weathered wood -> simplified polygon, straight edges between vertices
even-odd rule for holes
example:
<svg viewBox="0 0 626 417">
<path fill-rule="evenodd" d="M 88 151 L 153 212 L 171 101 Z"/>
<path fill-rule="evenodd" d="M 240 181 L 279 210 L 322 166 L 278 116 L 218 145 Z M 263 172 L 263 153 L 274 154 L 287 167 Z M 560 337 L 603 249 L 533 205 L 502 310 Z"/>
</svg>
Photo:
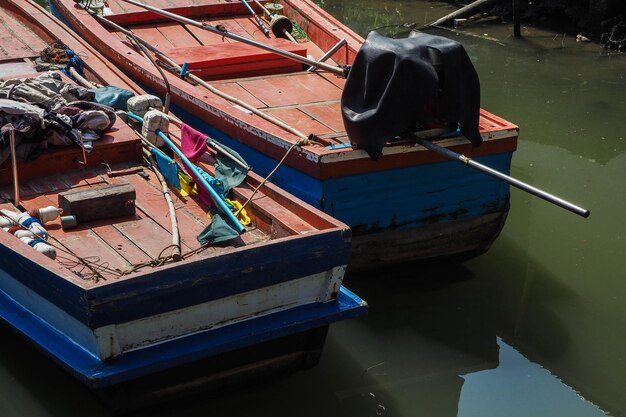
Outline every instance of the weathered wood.
<svg viewBox="0 0 626 417">
<path fill-rule="evenodd" d="M 187 62 L 190 70 L 196 70 L 196 75 L 200 76 L 211 75 L 223 75 L 235 73 L 245 73 L 263 69 L 273 69 L 285 71 L 302 68 L 300 64 L 284 58 L 272 52 L 264 51 L 249 45 L 236 43 L 183 47 L 168 50 L 168 54 L 170 58 L 178 63 Z M 295 45 L 282 40 L 268 40 L 264 42 L 273 46 L 280 47 L 291 52 L 305 57 L 307 52 L 306 47 Z"/>
<path fill-rule="evenodd" d="M 118 184 L 91 188 L 83 190 L 62 192 L 58 197 L 58 206 L 63 209 L 64 215 L 74 215 L 79 223 L 93 220 L 125 216 L 135 214 L 135 203 L 136 195 L 134 187 L 129 184 Z"/>
<path fill-rule="evenodd" d="M 496 3 L 501 0 L 477 0 L 472 3 L 457 10 L 429 24 L 428 26 L 436 26 L 441 25 L 450 21 L 456 18 L 459 18 L 471 16 L 479 12 L 489 6 Z"/>
</svg>

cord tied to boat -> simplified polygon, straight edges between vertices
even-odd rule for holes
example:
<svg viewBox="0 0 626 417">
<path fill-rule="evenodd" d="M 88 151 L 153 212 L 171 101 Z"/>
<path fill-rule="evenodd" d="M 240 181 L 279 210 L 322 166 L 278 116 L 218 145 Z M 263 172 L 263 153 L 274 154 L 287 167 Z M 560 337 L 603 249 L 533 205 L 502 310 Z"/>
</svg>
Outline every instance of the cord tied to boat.
<svg viewBox="0 0 626 417">
<path fill-rule="evenodd" d="M 72 73 L 71 69 L 73 68 L 80 76 L 84 76 L 84 63 L 80 57 L 81 56 L 70 49 L 66 49 L 65 52 L 68 58 L 66 65 L 62 70 L 62 72 L 75 81 L 75 78 Z"/>
</svg>

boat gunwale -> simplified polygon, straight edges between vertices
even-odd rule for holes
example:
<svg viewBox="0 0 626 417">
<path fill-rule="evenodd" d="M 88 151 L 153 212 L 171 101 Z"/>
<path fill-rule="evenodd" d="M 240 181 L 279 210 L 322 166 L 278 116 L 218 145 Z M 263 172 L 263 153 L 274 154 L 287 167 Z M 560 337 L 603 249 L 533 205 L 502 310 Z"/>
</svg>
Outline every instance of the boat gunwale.
<svg viewBox="0 0 626 417">
<path fill-rule="evenodd" d="M 199 111 L 203 120 L 213 124 L 218 119 L 220 124 L 217 128 L 248 146 L 265 148 L 268 155 L 278 160 L 296 140 L 294 135 L 283 131 L 271 123 L 240 111 L 235 111 L 232 104 L 223 99 L 198 89 L 181 79 L 169 74 L 169 80 L 172 88 L 182 101 L 179 105 L 191 113 Z M 152 88 L 161 89 L 162 80 L 156 69 L 142 56 L 98 22 L 88 23 L 94 20 L 87 12 L 77 6 L 70 0 L 52 0 L 63 7 L 65 17 L 80 29 L 87 38 L 99 39 L 101 46 L 114 56 L 113 60 L 126 66 Z M 286 163 L 316 178 L 326 178 L 327 173 L 335 170 L 328 171 L 319 166 L 329 162 L 340 163 L 345 154 L 354 153 L 350 158 L 366 160 L 370 158 L 364 151 L 350 148 L 333 149 L 317 146 L 303 146 L 287 158 Z M 499 118 L 505 125 L 480 132 L 488 139 L 491 131 L 517 131 L 517 126 Z M 493 153 L 490 147 L 490 141 L 486 140 L 483 146 L 474 148 L 472 156 Z M 344 33 L 352 39 L 359 36 L 333 18 L 332 22 L 338 27 L 337 32 Z M 407 154 L 421 150 L 421 146 L 401 146 L 397 153 Z M 327 18 L 327 13 L 315 6 L 312 10 L 322 19 Z M 404 166 L 412 162 L 401 159 L 395 162 L 395 167 Z M 468 141 L 459 138 L 457 144 L 462 145 Z M 338 155 L 334 158 L 324 158 L 330 155 Z M 392 145 L 385 148 L 393 148 L 401 145 Z M 110 42 L 102 42 L 102 39 L 110 39 Z M 514 143 L 510 150 L 514 150 Z"/>
</svg>

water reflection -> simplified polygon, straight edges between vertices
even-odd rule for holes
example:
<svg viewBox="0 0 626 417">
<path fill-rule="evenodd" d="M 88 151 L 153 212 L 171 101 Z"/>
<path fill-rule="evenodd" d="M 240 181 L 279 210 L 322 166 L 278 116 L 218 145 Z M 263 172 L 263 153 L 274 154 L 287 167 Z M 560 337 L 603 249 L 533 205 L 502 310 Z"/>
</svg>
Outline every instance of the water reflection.
<svg viewBox="0 0 626 417">
<path fill-rule="evenodd" d="M 95 417 L 110 415 L 97 401 L 94 395 L 85 387 L 59 368 L 48 358 L 26 341 L 4 325 L 1 325 L 0 333 L 0 416 L 5 417 L 40 416 L 68 416 L 81 414 L 88 410 L 89 414 Z"/>
</svg>

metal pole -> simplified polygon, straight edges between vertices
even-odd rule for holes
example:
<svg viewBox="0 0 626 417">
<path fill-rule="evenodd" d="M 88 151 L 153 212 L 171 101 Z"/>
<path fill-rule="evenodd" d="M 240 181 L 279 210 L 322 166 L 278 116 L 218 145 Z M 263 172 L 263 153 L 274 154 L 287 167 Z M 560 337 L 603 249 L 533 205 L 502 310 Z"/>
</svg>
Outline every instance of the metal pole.
<svg viewBox="0 0 626 417">
<path fill-rule="evenodd" d="M 213 201 L 223 214 L 224 214 L 231 220 L 236 231 L 240 234 L 244 233 L 246 229 L 233 214 L 213 188 L 208 183 L 195 169 L 194 165 L 189 160 L 175 144 L 161 131 L 158 128 L 155 133 L 162 138 L 168 147 L 178 156 L 190 175 L 192 175 L 205 189 L 210 195 Z M 132 118 L 143 123 L 143 118 L 132 113 L 128 112 L 127 115 Z"/>
<path fill-rule="evenodd" d="M 323 55 L 318 61 L 319 62 L 323 62 L 327 60 L 331 56 L 341 47 L 347 43 L 346 38 L 342 39 Z M 316 68 L 312 66 L 307 69 L 308 72 L 311 72 Z"/>
<path fill-rule="evenodd" d="M 461 154 L 456 153 L 444 147 L 435 144 L 427 140 L 421 138 L 414 133 L 412 134 L 418 143 L 428 149 L 439 154 L 447 157 L 451 159 L 459 161 L 472 168 L 503 181 L 522 190 L 545 200 L 560 207 L 570 211 L 582 217 L 587 218 L 590 214 L 589 210 L 579 207 L 573 204 L 516 179 L 475 161 Z"/>
<path fill-rule="evenodd" d="M 333 73 L 339 76 L 345 77 L 345 69 L 340 67 L 330 65 L 323 63 L 319 63 L 316 61 L 279 48 L 272 47 L 243 36 L 235 34 L 211 25 L 193 20 L 161 9 L 132 0 L 121 0 L 127 3 L 140 7 L 176 21 L 198 27 L 220 36 L 228 38 L 275 53 L 282 56 L 308 65 L 317 67 Z"/>
<path fill-rule="evenodd" d="M 219 90 L 193 74 L 188 74 L 187 77 L 197 84 L 203 87 L 212 93 L 216 95 L 240 106 L 254 114 L 276 125 L 297 136 L 301 139 L 310 139 L 308 136 L 287 124 L 269 114 L 265 113 L 251 105 Z M 137 40 L 152 52 L 154 53 L 168 65 L 172 67 L 177 71 L 181 71 L 181 67 L 177 63 L 173 61 L 162 52 L 138 36 L 133 35 L 130 37 Z M 91 15 L 104 24 L 110 26 L 124 34 L 130 36 L 131 32 L 103 17 L 96 15 Z"/>
<path fill-rule="evenodd" d="M 514 36 L 517 37 L 521 37 L 520 22 L 520 0 L 512 0 L 513 4 L 512 5 L 513 10 L 514 30 Z"/>
</svg>

